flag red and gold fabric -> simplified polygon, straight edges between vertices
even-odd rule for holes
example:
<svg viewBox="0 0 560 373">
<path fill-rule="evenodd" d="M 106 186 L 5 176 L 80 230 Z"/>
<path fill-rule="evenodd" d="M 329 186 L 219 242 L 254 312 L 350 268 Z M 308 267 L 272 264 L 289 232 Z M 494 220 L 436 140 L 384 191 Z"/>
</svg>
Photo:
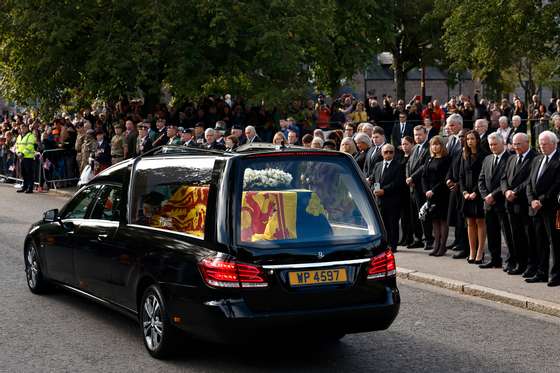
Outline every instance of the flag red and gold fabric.
<svg viewBox="0 0 560 373">
<path fill-rule="evenodd" d="M 279 240 L 292 239 L 297 239 L 296 223 L 297 225 L 297 197 L 298 193 L 295 191 L 245 191 L 242 196 L 241 217 L 241 241 Z"/>
<path fill-rule="evenodd" d="M 182 186 L 174 192 L 172 196 L 164 203 L 159 213 L 152 218 L 153 227 L 166 229 L 194 235 L 200 237 L 204 237 L 204 224 L 205 222 L 209 188 L 208 186 Z"/>
</svg>

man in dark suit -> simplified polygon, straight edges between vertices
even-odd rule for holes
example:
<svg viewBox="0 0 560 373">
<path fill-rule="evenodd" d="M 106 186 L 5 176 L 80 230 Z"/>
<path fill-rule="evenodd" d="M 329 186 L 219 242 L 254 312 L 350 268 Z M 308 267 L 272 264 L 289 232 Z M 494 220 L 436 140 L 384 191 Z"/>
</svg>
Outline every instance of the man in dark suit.
<svg viewBox="0 0 560 373">
<path fill-rule="evenodd" d="M 416 144 L 412 150 L 412 153 L 406 167 L 406 183 L 410 189 L 412 204 L 412 215 L 417 219 L 419 210 L 426 200 L 421 181 L 422 177 L 423 167 L 430 154 L 429 151 L 429 142 L 427 139 L 427 131 L 423 126 L 419 125 L 414 128 L 414 139 Z M 431 220 L 428 217 L 421 225 L 426 242 L 424 247 L 427 251 L 433 249 L 433 237 Z M 417 241 L 407 247 L 409 248 L 422 247 L 422 241 Z M 420 222 L 416 221 L 417 225 Z"/>
<path fill-rule="evenodd" d="M 452 114 L 447 119 L 446 127 L 449 135 L 446 145 L 451 162 L 446 180 L 446 184 L 450 191 L 449 197 L 448 216 L 447 221 L 449 226 L 454 226 L 455 241 L 451 246 L 458 252 L 452 257 L 455 259 L 463 259 L 468 257 L 469 253 L 468 239 L 465 221 L 460 209 L 460 204 L 462 199 L 459 186 L 460 163 L 464 141 L 464 132 L 462 129 L 462 117 L 458 114 Z"/>
<path fill-rule="evenodd" d="M 257 135 L 255 127 L 251 126 L 247 126 L 244 131 L 247 141 L 246 139 L 246 143 L 250 144 L 251 143 L 257 143 L 262 142 L 261 138 Z"/>
<path fill-rule="evenodd" d="M 373 191 L 378 203 L 387 233 L 388 243 L 392 250 L 396 251 L 399 238 L 399 224 L 401 195 L 404 184 L 404 177 L 402 169 L 398 161 L 394 159 L 395 153 L 395 147 L 390 144 L 387 144 L 382 147 L 382 153 L 383 161 L 376 163 L 373 175 Z"/>
<path fill-rule="evenodd" d="M 358 152 L 355 156 L 355 160 L 362 170 L 364 170 L 367 156 L 371 147 L 372 143 L 371 139 L 366 133 L 360 132 L 355 135 L 354 139 Z"/>
<path fill-rule="evenodd" d="M 527 196 L 529 204 L 529 215 L 533 217 L 533 222 L 535 226 L 538 257 L 538 264 L 536 276 L 526 279 L 527 283 L 548 282 L 548 286 L 560 286 L 560 232 L 555 229 L 555 223 L 556 211 L 559 207 L 556 197 L 560 191 L 560 180 L 558 176 L 560 171 L 560 154 L 557 150 L 558 139 L 552 131 L 544 131 L 539 136 L 538 143 L 542 154 L 534 158 L 527 188 Z M 552 248 L 552 267 L 549 272 L 550 251 Z"/>
<path fill-rule="evenodd" d="M 385 138 L 385 134 L 384 129 L 378 126 L 374 126 L 372 132 L 372 144 L 366 155 L 366 159 L 364 165 L 364 173 L 371 186 L 373 183 L 373 174 L 375 165 L 383 160 L 381 149 L 386 144 Z"/>
<path fill-rule="evenodd" d="M 181 132 L 181 141 L 183 145 L 183 146 L 190 147 L 198 147 L 199 145 L 196 141 L 193 135 L 193 130 L 189 128 L 183 128 Z"/>
<path fill-rule="evenodd" d="M 484 200 L 485 221 L 488 240 L 488 246 L 491 256 L 490 261 L 479 266 L 481 268 L 502 268 L 501 247 L 501 236 L 504 235 L 510 258 L 512 257 L 513 249 L 512 235 L 505 209 L 505 199 L 501 187 L 501 180 L 505 172 L 506 166 L 508 159 L 511 155 L 506 149 L 503 137 L 499 134 L 494 132 L 488 136 L 488 142 L 492 154 L 489 155 L 484 159 L 479 177 L 478 183 L 481 196 Z M 509 258 L 507 270 L 513 270 L 514 264 Z"/>
<path fill-rule="evenodd" d="M 491 151 L 489 145 L 488 134 L 489 136 L 488 125 L 488 120 L 484 118 L 480 119 L 476 119 L 474 126 L 474 130 L 478 132 L 480 137 L 480 143 L 481 147 L 487 154 L 491 153 Z"/>
<path fill-rule="evenodd" d="M 536 240 L 534 228 L 531 220 L 528 215 L 528 204 L 526 190 L 527 185 L 529 181 L 532 163 L 537 154 L 537 152 L 529 147 L 529 140 L 527 134 L 523 133 L 519 133 L 512 137 L 512 144 L 515 154 L 508 161 L 505 172 L 501 181 L 501 188 L 506 200 L 505 204 L 513 238 L 513 251 L 510 255 L 509 262 L 513 265 L 517 266 L 507 274 L 517 275 L 522 274 L 524 278 L 534 277 L 536 274 L 537 263 Z"/>
<path fill-rule="evenodd" d="M 156 147 L 164 145 L 168 143 L 169 142 L 169 138 L 167 137 L 166 120 L 165 118 L 159 118 L 156 123 L 157 133 L 156 131 L 154 139 L 152 143 L 153 147 Z"/>
<path fill-rule="evenodd" d="M 145 153 L 151 150 L 153 146 L 152 147 L 152 142 L 148 134 L 149 129 L 151 125 L 148 123 L 141 123 L 137 125 L 138 134 L 136 148 L 136 153 L 140 155 Z"/>
<path fill-rule="evenodd" d="M 392 130 L 391 139 L 393 145 L 398 149 L 401 145 L 401 139 L 405 136 L 413 136 L 413 128 L 414 128 L 413 124 L 407 122 L 407 112 L 399 112 L 399 123 L 394 125 Z"/>
</svg>

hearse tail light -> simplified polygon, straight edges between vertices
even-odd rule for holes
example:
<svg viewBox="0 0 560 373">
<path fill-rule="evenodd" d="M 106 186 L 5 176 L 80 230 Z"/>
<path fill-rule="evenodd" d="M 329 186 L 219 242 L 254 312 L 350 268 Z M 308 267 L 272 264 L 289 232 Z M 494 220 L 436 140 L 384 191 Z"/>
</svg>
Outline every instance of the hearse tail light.
<svg viewBox="0 0 560 373">
<path fill-rule="evenodd" d="M 384 279 L 388 277 L 396 276 L 396 267 L 394 255 L 391 250 L 386 250 L 386 251 L 372 258 L 371 258 L 367 272 L 367 279 Z"/>
<path fill-rule="evenodd" d="M 231 288 L 243 288 L 266 287 L 269 285 L 266 281 L 264 272 L 261 267 L 243 263 L 238 263 L 233 260 L 226 260 L 222 258 L 208 257 L 199 262 L 199 266 L 204 280 L 207 284 L 214 287 Z"/>
</svg>

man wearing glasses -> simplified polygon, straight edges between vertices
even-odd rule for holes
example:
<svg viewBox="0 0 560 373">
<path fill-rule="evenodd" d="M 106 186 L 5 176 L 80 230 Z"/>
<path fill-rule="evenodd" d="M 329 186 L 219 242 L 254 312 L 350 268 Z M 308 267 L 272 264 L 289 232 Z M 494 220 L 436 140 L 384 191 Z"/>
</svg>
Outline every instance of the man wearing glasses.
<svg viewBox="0 0 560 373">
<path fill-rule="evenodd" d="M 404 186 L 404 177 L 403 170 L 399 162 L 394 159 L 395 151 L 395 147 L 390 144 L 385 144 L 381 150 L 383 161 L 379 162 L 375 165 L 374 172 L 373 188 L 387 233 L 387 238 L 389 245 L 394 252 L 397 251 L 397 246 L 399 239 L 399 225 L 401 193 Z"/>
</svg>

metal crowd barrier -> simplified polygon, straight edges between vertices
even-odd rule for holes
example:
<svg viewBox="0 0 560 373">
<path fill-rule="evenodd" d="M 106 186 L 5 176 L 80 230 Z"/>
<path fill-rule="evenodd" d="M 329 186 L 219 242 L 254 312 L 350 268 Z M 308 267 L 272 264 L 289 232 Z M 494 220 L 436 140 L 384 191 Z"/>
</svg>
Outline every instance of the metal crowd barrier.
<svg viewBox="0 0 560 373">
<path fill-rule="evenodd" d="M 43 151 L 40 155 L 36 156 L 34 162 L 34 185 L 43 190 L 43 186 L 56 189 L 60 187 L 76 185 L 79 178 L 78 166 L 73 152 L 66 151 L 65 149 L 53 149 Z M 13 181 L 17 185 L 22 183 L 20 159 L 12 153 L 9 153 L 4 155 L 0 161 L 0 178 L 4 181 Z"/>
</svg>

